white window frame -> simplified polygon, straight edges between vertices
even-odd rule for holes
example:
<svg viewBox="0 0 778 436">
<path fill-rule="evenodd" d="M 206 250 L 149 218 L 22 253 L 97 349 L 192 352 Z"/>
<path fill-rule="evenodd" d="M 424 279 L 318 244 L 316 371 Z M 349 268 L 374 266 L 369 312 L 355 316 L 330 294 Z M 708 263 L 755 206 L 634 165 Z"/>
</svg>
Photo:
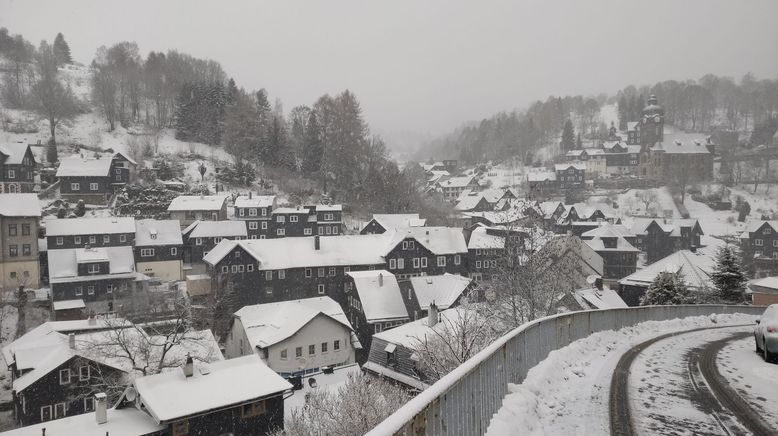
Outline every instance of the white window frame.
<svg viewBox="0 0 778 436">
<path fill-rule="evenodd" d="M 224 273 L 228 273 L 229 271 L 229 266 L 227 265 L 222 265 L 221 272 Z"/>
<path fill-rule="evenodd" d="M 261 225 L 261 229 L 266 230 L 268 227 L 268 222 L 266 221 L 262 221 Z"/>
<path fill-rule="evenodd" d="M 286 216 L 278 214 L 280 215 L 277 215 L 276 220 L 277 223 L 285 223 L 285 217 Z"/>
<path fill-rule="evenodd" d="M 177 247 L 171 247 L 170 250 L 170 255 L 172 256 L 176 256 L 177 254 Z"/>
<path fill-rule="evenodd" d="M 299 217 L 295 215 L 291 215 L 293 216 L 290 216 L 290 220 L 289 221 L 293 223 L 299 222 Z"/>
<path fill-rule="evenodd" d="M 95 274 L 100 272 L 100 265 L 95 263 L 91 263 L 87 265 L 87 272 L 90 274 Z"/>
<path fill-rule="evenodd" d="M 390 259 L 389 262 L 389 268 L 390 270 L 394 270 L 397 269 L 397 263 L 396 259 Z"/>
<path fill-rule="evenodd" d="M 454 264 L 458 266 L 459 265 L 461 264 L 461 256 L 458 254 L 457 253 L 454 257 Z"/>
<path fill-rule="evenodd" d="M 319 295 L 323 295 L 326 293 L 326 289 L 324 284 L 318 284 L 317 287 L 317 291 Z"/>
<path fill-rule="evenodd" d="M 78 183 L 71 183 L 71 191 L 80 191 L 80 184 Z"/>
<path fill-rule="evenodd" d="M 41 409 L 40 413 L 41 421 L 45 422 L 49 421 L 53 419 L 53 409 L 51 405 L 46 405 L 48 406 L 42 406 Z M 44 410 L 45 410 L 48 409 L 48 419 L 44 419 Z"/>
<path fill-rule="evenodd" d="M 249 216 L 252 217 L 256 217 L 257 215 L 257 209 L 255 208 L 250 208 L 249 211 Z"/>
<path fill-rule="evenodd" d="M 198 238 L 200 237 L 196 238 L 195 239 L 195 245 L 200 246 L 202 245 L 202 238 Z"/>
<path fill-rule="evenodd" d="M 64 238 L 62 237 L 57 237 L 56 240 L 56 245 L 63 245 L 64 241 Z"/>
<path fill-rule="evenodd" d="M 76 245 L 80 245 L 81 243 L 81 237 L 79 236 L 74 236 L 74 244 Z"/>
<path fill-rule="evenodd" d="M 479 260 L 475 261 L 475 267 L 476 269 L 480 269 L 481 267 L 481 262 L 482 261 Z"/>
<path fill-rule="evenodd" d="M 94 295 L 95 291 L 95 287 L 94 285 L 91 285 L 87 286 L 87 291 L 88 295 Z"/>
<path fill-rule="evenodd" d="M 265 280 L 268 281 L 272 281 L 273 279 L 273 271 L 271 270 L 266 270 L 265 273 Z"/>
<path fill-rule="evenodd" d="M 11 179 L 15 179 L 15 171 L 11 169 L 9 169 L 8 172 L 8 178 Z"/>
<path fill-rule="evenodd" d="M 281 280 L 285 279 L 285 275 L 286 271 L 282 269 L 277 271 L 277 277 L 280 281 Z"/>
<path fill-rule="evenodd" d="M 417 269 L 420 268 L 420 259 L 418 258 L 413 258 L 413 268 Z"/>
<path fill-rule="evenodd" d="M 83 287 L 81 286 L 76 286 L 74 290 L 75 296 L 82 296 L 83 294 Z"/>
<path fill-rule="evenodd" d="M 312 234 L 312 229 L 310 228 L 305 228 L 304 231 L 304 235 L 307 236 L 311 236 Z"/>
<path fill-rule="evenodd" d="M 277 236 L 285 236 L 285 230 L 284 228 L 281 228 L 277 229 Z"/>
<path fill-rule="evenodd" d="M 754 244 L 756 246 L 763 246 L 763 239 L 755 239 Z"/>
<path fill-rule="evenodd" d="M 255 221 L 250 221 L 249 224 L 249 228 L 250 230 L 254 230 L 258 229 L 258 223 Z"/>
<path fill-rule="evenodd" d="M 401 269 L 400 270 L 404 269 L 404 258 L 398 258 L 397 261 L 397 269 Z"/>
<path fill-rule="evenodd" d="M 126 235 L 124 234 L 120 234 L 119 237 L 119 241 L 122 243 L 126 242 Z"/>
<path fill-rule="evenodd" d="M 253 272 L 254 270 L 254 264 L 247 264 L 246 267 L 246 271 L 249 272 Z"/>
<path fill-rule="evenodd" d="M 94 398 L 90 396 L 83 398 L 83 409 L 85 413 L 91 412 L 94 411 Z"/>
<path fill-rule="evenodd" d="M 90 183 L 89 187 L 90 191 L 97 191 L 99 188 L 99 183 L 91 182 Z"/>
<path fill-rule="evenodd" d="M 140 251 L 141 257 L 153 257 L 155 253 L 155 252 L 154 248 L 142 248 Z"/>
<path fill-rule="evenodd" d="M 437 266 L 440 267 L 445 267 L 446 265 L 446 257 L 444 256 L 437 256 Z"/>
<path fill-rule="evenodd" d="M 89 380 L 91 374 L 91 370 L 89 365 L 83 365 L 79 367 L 79 380 L 81 381 L 85 381 Z M 84 368 L 86 368 L 86 376 L 84 376 L 83 372 Z"/>
<path fill-rule="evenodd" d="M 96 244 L 97 238 L 96 240 L 96 235 L 90 235 L 89 238 L 89 243 L 92 244 Z"/>
<path fill-rule="evenodd" d="M 103 235 L 103 244 L 109 244 L 110 242 L 110 235 Z"/>
<path fill-rule="evenodd" d="M 59 384 L 62 385 L 66 385 L 71 383 L 71 375 L 69 367 L 64 369 L 59 370 Z"/>
<path fill-rule="evenodd" d="M 421 268 L 427 268 L 428 264 L 428 259 L 425 257 L 423 257 L 419 260 L 421 260 Z"/>
</svg>

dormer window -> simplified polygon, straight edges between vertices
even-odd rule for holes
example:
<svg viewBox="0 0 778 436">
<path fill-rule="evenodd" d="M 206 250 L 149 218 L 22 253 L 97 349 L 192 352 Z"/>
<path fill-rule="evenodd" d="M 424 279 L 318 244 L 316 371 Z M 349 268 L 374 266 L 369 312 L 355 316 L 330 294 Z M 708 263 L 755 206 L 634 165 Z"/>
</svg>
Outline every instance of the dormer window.
<svg viewBox="0 0 778 436">
<path fill-rule="evenodd" d="M 100 272 L 100 265 L 95 263 L 93 264 L 88 264 L 87 266 L 87 270 L 89 274 L 95 274 Z"/>
</svg>

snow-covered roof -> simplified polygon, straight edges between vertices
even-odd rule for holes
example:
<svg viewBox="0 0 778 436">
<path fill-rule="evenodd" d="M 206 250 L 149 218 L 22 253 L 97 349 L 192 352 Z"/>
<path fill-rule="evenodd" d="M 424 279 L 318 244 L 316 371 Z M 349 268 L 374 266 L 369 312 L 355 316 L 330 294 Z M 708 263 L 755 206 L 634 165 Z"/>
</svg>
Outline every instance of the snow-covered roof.
<svg viewBox="0 0 778 436">
<path fill-rule="evenodd" d="M 624 308 L 628 307 L 617 292 L 611 289 L 606 289 L 588 288 L 574 291 L 574 297 L 583 308 L 603 309 Z"/>
<path fill-rule="evenodd" d="M 85 235 L 132 233 L 136 233 L 135 219 L 131 217 L 110 217 L 106 218 L 70 218 L 64 219 L 48 218 L 44 221 L 47 236 L 62 236 Z"/>
<path fill-rule="evenodd" d="M 557 210 L 562 203 L 558 201 L 546 201 L 538 203 L 539 210 L 540 209 L 544 216 L 549 217 Z"/>
<path fill-rule="evenodd" d="M 393 236 L 392 232 L 378 235 L 344 235 L 325 237 L 319 237 L 320 248 L 315 250 L 315 237 L 303 237 L 247 240 L 223 240 L 218 244 L 204 257 L 204 261 L 212 266 L 220 261 L 238 245 L 259 262 L 258 270 L 273 270 L 306 267 L 334 266 L 373 265 L 384 264 L 384 258 L 385 250 Z"/>
<path fill-rule="evenodd" d="M 328 205 L 323 204 L 319 204 L 315 205 L 315 211 L 333 212 L 338 211 L 342 211 L 342 205 L 340 204 L 334 204 Z"/>
<path fill-rule="evenodd" d="M 467 252 L 467 246 L 461 229 L 448 227 L 412 227 L 394 233 L 391 240 L 384 253 L 387 253 L 393 249 L 405 239 L 412 238 L 423 246 L 432 253 L 436 255 L 454 254 Z"/>
<path fill-rule="evenodd" d="M 180 196 L 173 199 L 167 210 L 170 211 L 217 211 L 222 209 L 229 195 L 206 195 L 200 196 L 196 195 Z"/>
<path fill-rule="evenodd" d="M 136 232 L 135 235 L 135 246 L 152 246 L 179 245 L 183 245 L 180 223 L 178 220 L 161 220 L 145 219 L 135 221 Z"/>
<path fill-rule="evenodd" d="M 763 288 L 767 288 L 773 290 L 778 291 L 778 276 L 773 276 L 769 277 L 765 277 L 760 279 L 754 280 L 749 283 L 749 286 L 757 286 Z"/>
<path fill-rule="evenodd" d="M 773 232 L 778 232 L 778 220 L 749 220 L 745 226 L 745 232 L 755 232 L 761 228 L 764 224 L 768 224 L 772 229 Z M 744 235 L 747 237 L 749 235 Z"/>
<path fill-rule="evenodd" d="M 391 273 L 385 270 L 370 270 L 366 271 L 354 271 L 346 273 L 353 279 L 367 322 L 398 319 L 405 319 L 409 317 L 396 277 Z"/>
<path fill-rule="evenodd" d="M 281 214 L 309 214 L 309 210 L 301 207 L 280 207 L 272 210 L 272 214 L 276 215 Z"/>
<path fill-rule="evenodd" d="M 247 226 L 245 221 L 239 220 L 228 220 L 226 221 L 199 221 L 191 231 L 188 236 L 191 238 L 199 238 L 222 237 L 230 238 L 239 237 L 247 238 Z"/>
<path fill-rule="evenodd" d="M 4 164 L 14 164 L 18 165 L 23 163 L 23 160 L 29 148 L 29 145 L 25 143 L 8 143 L 0 145 L 0 152 L 8 156 Z"/>
<path fill-rule="evenodd" d="M 386 230 L 389 231 L 403 229 L 410 227 L 418 227 L 426 225 L 426 219 L 419 218 L 419 214 L 414 214 L 373 214 L 373 219 Z"/>
<path fill-rule="evenodd" d="M 439 181 L 439 185 L 444 188 L 463 188 L 469 186 L 473 184 L 473 176 L 460 176 L 458 177 L 452 177 L 440 182 Z"/>
<path fill-rule="evenodd" d="M 568 162 L 570 163 L 565 163 L 555 164 L 554 167 L 555 171 L 564 171 L 571 167 L 572 167 L 577 170 L 584 170 L 586 169 L 586 165 L 585 163 L 577 162 Z"/>
<path fill-rule="evenodd" d="M 358 363 L 351 363 L 353 364 L 335 367 L 331 373 L 327 373 L 319 372 L 311 374 L 306 374 L 302 380 L 302 389 L 294 391 L 294 394 L 284 399 L 284 413 L 286 417 L 291 416 L 292 412 L 306 406 L 308 393 L 317 392 L 328 392 L 334 394 L 352 377 L 359 377 L 362 373 L 362 369 Z M 309 382 L 310 379 L 316 380 L 315 385 Z"/>
<path fill-rule="evenodd" d="M 587 239 L 583 241 L 596 251 L 633 252 L 637 253 L 641 252 L 631 244 L 622 236 L 617 232 L 610 229 L 603 231 L 592 239 Z M 616 238 L 616 247 L 606 247 L 602 238 Z"/>
<path fill-rule="evenodd" d="M 86 307 L 85 303 L 83 299 L 74 299 L 72 300 L 67 300 L 57 301 L 53 302 L 53 309 L 56 311 L 61 310 L 82 309 Z"/>
<path fill-rule="evenodd" d="M 60 164 L 55 177 L 106 177 L 110 175 L 110 170 L 112 159 L 109 157 L 103 157 L 99 159 L 91 158 L 83 158 L 79 155 L 74 155 L 60 160 Z"/>
<path fill-rule="evenodd" d="M 711 277 L 715 264 L 715 247 L 700 247 L 694 252 L 687 250 L 680 250 L 643 268 L 619 281 L 619 284 L 645 286 L 649 286 L 661 272 L 678 273 L 684 280 L 687 286 L 691 288 L 701 289 L 712 286 Z"/>
<path fill-rule="evenodd" d="M 454 209 L 461 211 L 468 211 L 473 209 L 486 197 L 480 192 L 471 192 L 473 191 L 465 193 L 467 194 L 460 196 L 456 205 Z"/>
<path fill-rule="evenodd" d="M 82 248 L 74 249 L 60 249 L 48 251 L 49 269 L 49 275 L 51 283 L 60 283 L 81 280 L 93 280 L 121 275 L 121 279 L 125 276 L 134 276 L 135 269 L 133 252 L 133 248 L 129 246 L 120 246 L 118 247 L 103 247 L 86 249 Z M 109 271 L 100 275 L 78 276 L 78 262 L 97 261 L 107 259 L 109 263 Z"/>
<path fill-rule="evenodd" d="M 468 250 L 479 249 L 503 249 L 505 246 L 505 238 L 502 236 L 487 233 L 486 227 L 481 226 L 476 228 L 471 232 L 470 239 L 468 242 Z"/>
<path fill-rule="evenodd" d="M 552 181 L 556 181 L 556 173 L 552 171 L 531 171 L 527 173 L 527 180 L 531 182 Z"/>
<path fill-rule="evenodd" d="M 691 141 L 686 141 L 674 140 L 676 141 L 660 143 L 652 147 L 652 150 L 662 150 L 667 154 L 710 154 L 710 152 L 706 146 L 706 144 L 699 140 Z"/>
<path fill-rule="evenodd" d="M 94 413 L 86 413 L 53 420 L 8 431 L 2 434 L 9 436 L 40 436 L 44 434 L 53 436 L 68 435 L 101 435 L 110 434 L 110 436 L 134 436 L 154 433 L 165 430 L 165 426 L 158 424 L 145 412 L 133 407 L 119 409 L 111 408 L 107 409 L 107 422 L 103 424 L 97 424 Z"/>
<path fill-rule="evenodd" d="M 627 122 L 627 131 L 632 131 L 636 130 L 637 126 L 639 123 L 635 121 L 631 122 Z"/>
<path fill-rule="evenodd" d="M 411 322 L 375 334 L 372 336 L 390 343 L 403 346 L 410 349 L 415 349 L 419 342 L 424 340 L 426 336 L 431 333 L 433 329 L 442 332 L 447 328 L 451 328 L 463 316 L 479 316 L 477 312 L 461 307 L 457 307 L 439 312 L 439 321 L 432 327 L 429 326 L 429 317 L 427 316 Z"/>
<path fill-rule="evenodd" d="M 0 195 L 0 215 L 8 217 L 41 217 L 41 212 L 40 203 L 36 194 L 28 193 L 8 193 Z"/>
<path fill-rule="evenodd" d="M 138 399 L 157 422 L 161 423 L 226 407 L 239 405 L 279 394 L 292 388 L 291 384 L 281 377 L 261 361 L 258 355 L 250 355 L 211 363 L 207 365 L 195 363 L 193 375 L 187 378 L 181 369 L 177 369 L 136 379 L 134 385 L 138 394 Z"/>
<path fill-rule="evenodd" d="M 472 280 L 466 277 L 446 273 L 443 275 L 413 277 L 409 279 L 413 288 L 421 309 L 426 311 L 429 307 L 430 303 L 434 302 L 439 309 L 448 309 L 462 294 L 470 284 Z"/>
<path fill-rule="evenodd" d="M 340 305 L 329 297 L 316 297 L 312 298 L 246 306 L 235 312 L 234 316 L 239 319 L 252 348 L 264 348 L 285 340 L 297 333 L 300 329 L 316 317 L 321 315 L 331 318 L 340 323 L 346 328 L 353 331 L 353 329 Z"/>
<path fill-rule="evenodd" d="M 254 207 L 259 208 L 270 207 L 275 204 L 276 196 L 274 195 L 252 195 L 253 196 L 244 195 L 238 196 L 235 200 L 234 207 L 245 208 L 250 208 Z"/>
</svg>

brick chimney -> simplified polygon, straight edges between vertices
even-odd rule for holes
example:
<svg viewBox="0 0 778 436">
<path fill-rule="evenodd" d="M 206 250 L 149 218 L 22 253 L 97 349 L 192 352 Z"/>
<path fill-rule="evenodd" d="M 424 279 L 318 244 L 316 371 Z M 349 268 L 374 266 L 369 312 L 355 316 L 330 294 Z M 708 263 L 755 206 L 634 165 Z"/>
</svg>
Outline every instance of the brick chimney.
<svg viewBox="0 0 778 436">
<path fill-rule="evenodd" d="M 249 199 L 252 199 L 252 196 L 253 192 L 251 191 L 249 191 L 248 196 Z"/>
<path fill-rule="evenodd" d="M 97 424 L 105 424 L 107 421 L 107 395 L 102 392 L 95 394 L 95 400 L 94 398 L 95 406 L 95 412 L 96 420 Z"/>
<path fill-rule="evenodd" d="M 379 287 L 382 287 L 383 285 L 383 273 L 379 273 L 378 277 L 378 281 Z"/>
<path fill-rule="evenodd" d="M 70 333 L 68 334 L 69 348 L 71 349 L 75 349 L 75 335 L 74 333 Z"/>
<path fill-rule="evenodd" d="M 193 376 L 193 361 L 192 356 L 188 354 L 185 362 L 182 368 L 185 378 L 189 378 Z"/>
<path fill-rule="evenodd" d="M 438 309 L 434 301 L 430 303 L 430 304 L 428 312 L 428 327 L 431 327 L 437 324 L 438 320 Z"/>
<path fill-rule="evenodd" d="M 315 250 L 320 250 L 320 237 L 319 235 L 315 235 L 314 238 L 314 242 Z"/>
</svg>

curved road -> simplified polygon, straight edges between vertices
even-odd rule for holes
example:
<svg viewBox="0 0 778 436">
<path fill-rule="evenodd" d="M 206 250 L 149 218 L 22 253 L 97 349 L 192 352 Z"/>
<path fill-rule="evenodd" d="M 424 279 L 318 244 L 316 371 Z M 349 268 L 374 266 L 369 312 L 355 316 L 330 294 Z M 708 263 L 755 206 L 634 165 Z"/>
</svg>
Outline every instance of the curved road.
<svg viewBox="0 0 778 436">
<path fill-rule="evenodd" d="M 748 330 L 715 332 L 721 329 L 731 329 L 736 326 L 695 329 L 663 335 L 641 343 L 627 351 L 620 359 L 612 375 L 609 403 L 609 416 L 611 435 L 628 436 L 643 433 L 636 423 L 636 413 L 630 404 L 630 397 L 635 395 L 635 387 L 630 384 L 631 368 L 640 355 L 644 359 L 648 349 L 654 349 L 665 341 L 676 341 L 680 344 L 667 344 L 666 348 L 654 351 L 654 358 L 659 357 L 660 363 L 665 364 L 673 358 L 670 350 L 685 347 L 689 348 L 681 357 L 686 367 L 681 371 L 677 370 L 661 381 L 669 386 L 655 389 L 677 397 L 679 402 L 688 402 L 708 418 L 708 429 L 704 428 L 704 423 L 696 422 L 691 418 L 685 418 L 666 423 L 672 428 L 679 430 L 677 434 L 702 432 L 707 434 L 715 431 L 725 435 L 753 434 L 758 436 L 776 434 L 776 430 L 771 429 L 749 405 L 747 401 L 743 400 L 720 373 L 716 363 L 717 354 L 728 343 L 749 336 Z M 642 391 L 652 388 L 650 384 L 638 388 L 641 395 L 650 395 Z M 683 373 L 685 380 L 672 380 Z M 677 425 L 689 425 L 688 429 L 678 429 Z M 650 368 L 653 362 L 649 359 L 646 368 Z M 656 368 L 651 371 L 655 373 L 660 370 Z M 656 397 L 650 396 L 652 403 Z"/>
</svg>

